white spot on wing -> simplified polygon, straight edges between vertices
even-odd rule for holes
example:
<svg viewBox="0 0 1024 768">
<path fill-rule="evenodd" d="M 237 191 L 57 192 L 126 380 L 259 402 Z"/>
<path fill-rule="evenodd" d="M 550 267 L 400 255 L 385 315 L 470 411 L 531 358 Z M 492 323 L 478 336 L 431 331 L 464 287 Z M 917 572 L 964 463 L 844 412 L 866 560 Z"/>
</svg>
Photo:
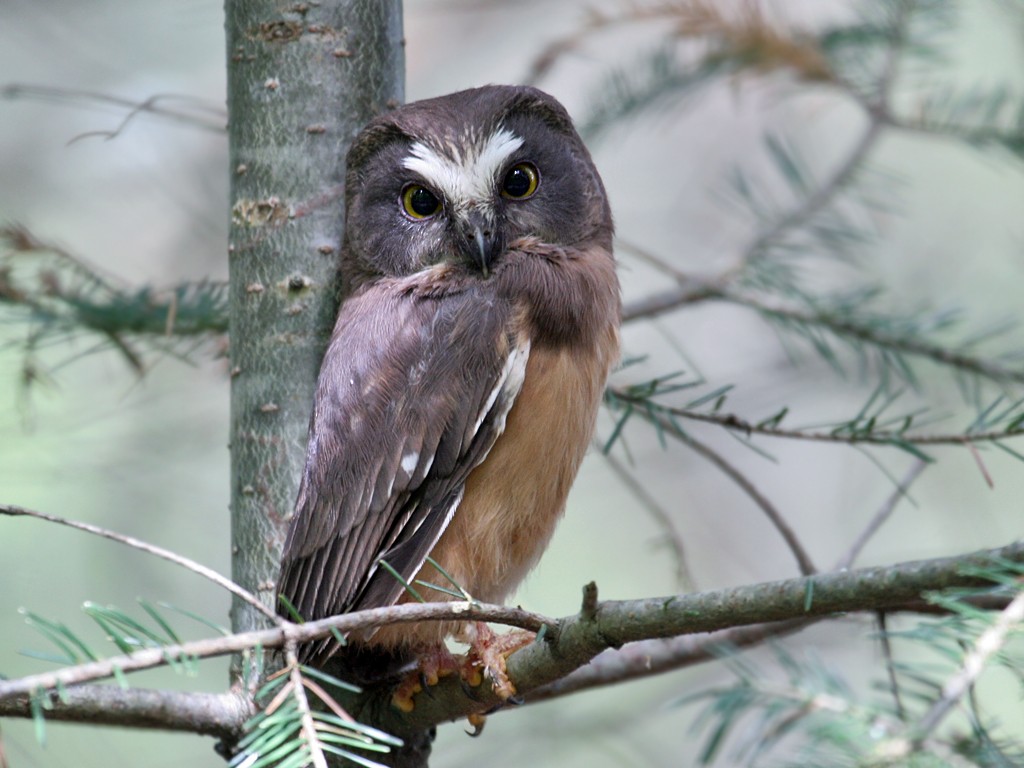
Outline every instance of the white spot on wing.
<svg viewBox="0 0 1024 768">
<path fill-rule="evenodd" d="M 456 154 L 456 159 L 450 158 L 421 142 L 413 143 L 410 155 L 402 162 L 405 168 L 419 174 L 449 201 L 455 209 L 462 209 L 472 204 L 486 206 L 492 201 L 498 173 L 510 156 L 522 146 L 523 140 L 507 129 L 500 128 L 488 137 L 484 143 L 472 145 L 463 153 Z"/>
<path fill-rule="evenodd" d="M 417 452 L 411 452 L 404 455 L 401 461 L 401 469 L 408 475 L 412 475 L 418 463 L 420 454 Z"/>
</svg>

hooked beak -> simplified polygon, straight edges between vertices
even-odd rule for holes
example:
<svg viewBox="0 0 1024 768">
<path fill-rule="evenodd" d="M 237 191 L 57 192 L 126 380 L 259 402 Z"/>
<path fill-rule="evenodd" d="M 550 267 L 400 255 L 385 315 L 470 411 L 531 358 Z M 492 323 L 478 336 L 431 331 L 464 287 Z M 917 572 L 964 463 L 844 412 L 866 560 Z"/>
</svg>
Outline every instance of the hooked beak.
<svg viewBox="0 0 1024 768">
<path fill-rule="evenodd" d="M 498 241 L 493 223 L 489 221 L 478 211 L 471 211 L 466 215 L 463 227 L 464 243 L 467 254 L 473 262 L 478 265 L 482 274 L 485 278 L 489 276 L 490 269 L 497 251 Z"/>
</svg>

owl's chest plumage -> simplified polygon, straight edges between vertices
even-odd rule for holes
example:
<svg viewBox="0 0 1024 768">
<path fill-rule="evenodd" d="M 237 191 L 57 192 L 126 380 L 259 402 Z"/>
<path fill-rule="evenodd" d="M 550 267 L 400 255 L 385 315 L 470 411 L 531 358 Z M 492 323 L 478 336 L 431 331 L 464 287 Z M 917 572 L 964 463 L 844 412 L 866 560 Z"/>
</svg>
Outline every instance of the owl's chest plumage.
<svg viewBox="0 0 1024 768">
<path fill-rule="evenodd" d="M 514 253 L 506 275 L 499 271 L 491 288 L 498 295 L 509 289 L 500 282 L 505 278 L 514 289 L 513 308 L 506 321 L 518 337 L 514 343 L 530 349 L 523 382 L 502 431 L 482 463 L 468 475 L 463 498 L 444 533 L 431 551 L 431 556 L 460 587 L 482 602 L 499 603 L 507 599 L 538 561 L 565 509 L 566 499 L 590 441 L 606 377 L 618 358 L 618 285 L 607 281 L 607 272 L 614 269 L 610 254 L 600 249 L 585 256 L 560 249 L 557 254 Z M 440 623 L 418 629 L 414 642 L 427 645 L 459 630 L 457 623 Z M 371 640 L 374 645 L 392 646 L 410 643 L 408 630 L 400 626 L 381 629 Z M 452 588 L 429 562 L 420 569 L 416 579 Z M 451 600 L 451 595 L 427 588 L 419 590 L 426 600 Z"/>
</svg>

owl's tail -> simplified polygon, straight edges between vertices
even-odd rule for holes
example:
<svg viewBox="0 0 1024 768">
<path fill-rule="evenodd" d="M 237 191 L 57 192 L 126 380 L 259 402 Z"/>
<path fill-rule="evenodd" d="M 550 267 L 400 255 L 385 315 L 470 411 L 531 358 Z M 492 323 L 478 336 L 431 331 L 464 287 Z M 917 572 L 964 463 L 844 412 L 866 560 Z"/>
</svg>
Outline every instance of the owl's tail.
<svg viewBox="0 0 1024 768">
<path fill-rule="evenodd" d="M 303 662 L 345 682 L 351 683 L 362 688 L 370 688 L 397 683 L 417 668 L 417 656 L 408 648 L 386 648 L 355 643 L 340 647 L 335 641 L 332 647 L 313 654 Z"/>
</svg>

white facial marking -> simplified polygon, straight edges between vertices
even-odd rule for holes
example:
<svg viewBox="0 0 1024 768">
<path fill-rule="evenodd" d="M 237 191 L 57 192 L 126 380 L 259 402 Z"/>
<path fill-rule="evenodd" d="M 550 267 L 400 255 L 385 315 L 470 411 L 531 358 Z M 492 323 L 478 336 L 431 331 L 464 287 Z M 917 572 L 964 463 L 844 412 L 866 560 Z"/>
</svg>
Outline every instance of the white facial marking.
<svg viewBox="0 0 1024 768">
<path fill-rule="evenodd" d="M 497 174 L 510 156 L 522 146 L 523 140 L 507 129 L 500 128 L 488 137 L 483 144 L 472 142 L 467 150 L 451 146 L 456 159 L 452 159 L 421 142 L 412 144 L 411 153 L 402 163 L 405 168 L 419 174 L 442 195 L 457 211 L 474 206 L 489 208 L 494 192 Z"/>
</svg>

